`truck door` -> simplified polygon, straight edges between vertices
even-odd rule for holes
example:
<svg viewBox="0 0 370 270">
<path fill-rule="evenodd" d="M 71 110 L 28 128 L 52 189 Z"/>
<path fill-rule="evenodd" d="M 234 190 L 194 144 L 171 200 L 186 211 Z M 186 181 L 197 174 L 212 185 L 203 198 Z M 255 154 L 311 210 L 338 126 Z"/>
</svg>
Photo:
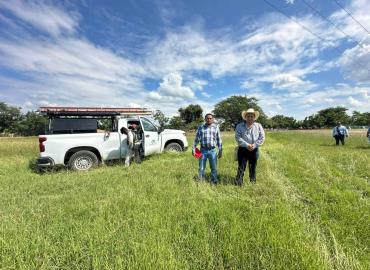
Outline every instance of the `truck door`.
<svg viewBox="0 0 370 270">
<path fill-rule="evenodd" d="M 103 153 L 104 159 L 110 160 L 119 159 L 120 157 L 121 152 L 120 145 L 120 135 L 117 130 L 118 121 L 114 120 L 113 122 L 112 120 L 112 126 L 110 130 L 103 133 L 99 133 L 101 137 L 101 141 L 99 142 L 101 146 Z"/>
<path fill-rule="evenodd" d="M 159 153 L 161 148 L 161 143 L 160 136 L 158 133 L 157 127 L 153 124 L 148 119 L 144 117 L 140 117 L 140 120 L 143 131 L 143 145 L 145 157 L 146 156 L 156 153 Z"/>
<path fill-rule="evenodd" d="M 120 157 L 120 143 L 119 136 L 118 132 L 106 132 L 104 133 L 100 133 L 101 139 L 101 146 L 103 150 L 103 155 L 109 160 L 115 159 L 119 159 Z"/>
</svg>

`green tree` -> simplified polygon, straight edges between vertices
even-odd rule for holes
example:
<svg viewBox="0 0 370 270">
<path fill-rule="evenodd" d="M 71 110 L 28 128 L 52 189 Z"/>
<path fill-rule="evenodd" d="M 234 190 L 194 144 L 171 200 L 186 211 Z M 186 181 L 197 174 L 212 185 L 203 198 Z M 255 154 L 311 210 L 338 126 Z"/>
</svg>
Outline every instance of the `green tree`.
<svg viewBox="0 0 370 270">
<path fill-rule="evenodd" d="M 185 129 L 186 130 L 197 130 L 197 129 L 200 125 L 204 123 L 204 120 L 201 118 L 198 119 L 190 123 L 186 124 Z"/>
<path fill-rule="evenodd" d="M 0 102 L 0 133 L 15 133 L 16 131 L 17 126 L 18 122 L 22 119 L 22 115 L 20 109 L 20 108 L 7 105 L 5 102 Z"/>
<path fill-rule="evenodd" d="M 352 125 L 363 126 L 367 126 L 370 122 L 370 112 L 361 113 L 357 111 L 353 111 L 353 113 L 351 119 L 351 123 Z"/>
<path fill-rule="evenodd" d="M 213 112 L 216 118 L 224 119 L 224 122 L 221 128 L 226 129 L 234 128 L 242 119 L 241 114 L 243 110 L 247 110 L 249 108 L 253 108 L 260 112 L 260 116 L 258 120 L 262 125 L 266 124 L 267 117 L 266 116 L 261 108 L 258 104 L 258 100 L 254 97 L 250 97 L 234 95 L 216 104 Z"/>
<path fill-rule="evenodd" d="M 185 125 L 185 123 L 181 117 L 179 116 L 174 116 L 170 119 L 169 124 L 169 128 L 176 129 L 184 129 Z"/>
<path fill-rule="evenodd" d="M 343 107 L 337 106 L 339 107 L 331 107 L 318 111 L 318 113 L 307 117 L 306 117 L 302 124 L 306 127 L 320 128 L 323 127 L 332 127 L 336 125 L 336 122 L 340 121 L 341 123 L 345 124 L 349 124 L 351 119 L 350 118 L 347 114 L 346 112 L 348 109 Z"/>
<path fill-rule="evenodd" d="M 190 104 L 185 108 L 181 108 L 178 110 L 180 114 L 181 119 L 183 119 L 184 120 L 186 124 L 188 124 L 194 121 L 199 121 L 197 120 L 202 119 L 202 115 L 203 111 L 200 105 L 196 104 Z"/>
<path fill-rule="evenodd" d="M 325 119 L 321 116 L 318 114 L 313 114 L 313 115 L 306 117 L 305 118 L 303 122 L 303 127 L 308 128 L 319 128 L 324 127 L 325 123 Z"/>
<path fill-rule="evenodd" d="M 289 117 L 282 115 L 276 115 L 271 118 L 272 122 L 272 127 L 275 128 L 296 128 L 296 121 L 293 117 Z"/>
<path fill-rule="evenodd" d="M 318 111 L 318 115 L 322 117 L 324 120 L 324 126 L 329 127 L 335 126 L 338 121 L 342 122 L 344 124 L 349 124 L 350 122 L 350 118 L 345 111 L 349 110 L 347 108 L 338 106 L 339 107 L 332 107 L 328 108 Z"/>
<path fill-rule="evenodd" d="M 164 115 L 162 111 L 158 110 L 157 110 L 154 115 L 153 117 L 156 121 L 157 120 L 161 127 L 163 127 L 163 128 L 167 126 L 169 121 L 169 118 Z"/>
<path fill-rule="evenodd" d="M 15 128 L 17 134 L 25 136 L 33 136 L 43 134 L 45 133 L 45 128 L 47 124 L 48 120 L 45 116 L 39 114 L 38 112 L 31 111 L 26 113 L 22 120 L 18 121 Z"/>
</svg>

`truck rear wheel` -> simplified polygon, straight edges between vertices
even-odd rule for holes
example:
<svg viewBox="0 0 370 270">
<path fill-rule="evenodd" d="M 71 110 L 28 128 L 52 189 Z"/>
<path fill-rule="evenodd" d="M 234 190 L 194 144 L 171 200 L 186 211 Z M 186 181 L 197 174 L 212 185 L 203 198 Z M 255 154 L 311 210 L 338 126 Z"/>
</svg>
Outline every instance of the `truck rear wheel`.
<svg viewBox="0 0 370 270">
<path fill-rule="evenodd" d="M 168 152 L 181 152 L 183 150 L 180 144 L 178 143 L 172 142 L 174 143 L 170 143 L 165 147 L 165 151 Z"/>
<path fill-rule="evenodd" d="M 99 161 L 97 157 L 93 152 L 85 150 L 83 150 L 77 152 L 73 154 L 69 160 L 68 165 L 69 168 L 75 171 L 87 171 L 94 167 L 98 165 Z"/>
</svg>

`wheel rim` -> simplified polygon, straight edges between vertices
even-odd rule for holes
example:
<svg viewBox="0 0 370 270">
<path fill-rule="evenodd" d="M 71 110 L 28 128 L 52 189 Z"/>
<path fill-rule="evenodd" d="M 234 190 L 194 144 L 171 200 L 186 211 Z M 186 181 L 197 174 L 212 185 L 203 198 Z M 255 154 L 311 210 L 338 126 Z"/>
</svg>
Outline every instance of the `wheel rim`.
<svg viewBox="0 0 370 270">
<path fill-rule="evenodd" d="M 93 161 L 91 157 L 87 156 L 81 156 L 76 159 L 74 163 L 76 169 L 79 170 L 87 170 L 91 168 L 93 164 Z"/>
<path fill-rule="evenodd" d="M 170 152 L 180 152 L 181 151 L 178 146 L 172 146 L 167 150 Z"/>
</svg>

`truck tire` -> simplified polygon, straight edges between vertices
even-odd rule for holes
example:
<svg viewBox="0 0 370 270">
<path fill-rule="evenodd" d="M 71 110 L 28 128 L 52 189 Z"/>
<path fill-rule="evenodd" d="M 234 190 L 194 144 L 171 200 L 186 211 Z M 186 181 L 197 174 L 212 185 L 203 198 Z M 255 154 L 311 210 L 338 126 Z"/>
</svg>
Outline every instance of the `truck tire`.
<svg viewBox="0 0 370 270">
<path fill-rule="evenodd" d="M 98 165 L 99 161 L 97 157 L 93 152 L 85 150 L 82 150 L 77 152 L 72 155 L 68 162 L 68 166 L 71 170 L 78 171 L 87 171 L 94 167 Z"/>
<path fill-rule="evenodd" d="M 173 142 L 174 143 L 170 143 L 165 147 L 165 151 L 168 152 L 179 152 L 183 151 L 182 147 L 179 143 Z"/>
</svg>

